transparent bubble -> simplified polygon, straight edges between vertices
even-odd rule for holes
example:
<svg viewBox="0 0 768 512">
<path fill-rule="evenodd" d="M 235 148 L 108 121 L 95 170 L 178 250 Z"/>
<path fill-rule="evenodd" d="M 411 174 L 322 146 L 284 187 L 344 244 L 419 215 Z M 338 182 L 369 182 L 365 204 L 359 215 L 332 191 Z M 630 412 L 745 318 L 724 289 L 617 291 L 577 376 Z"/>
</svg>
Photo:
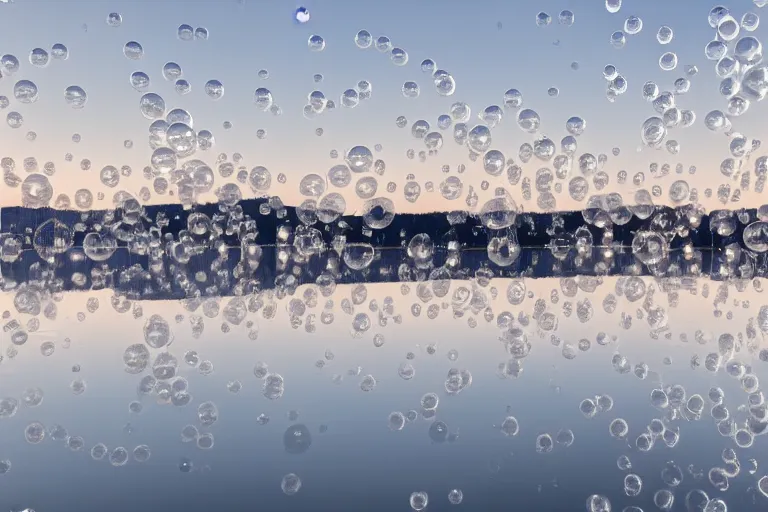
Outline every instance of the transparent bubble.
<svg viewBox="0 0 768 512">
<path fill-rule="evenodd" d="M 610 42 L 613 47 L 617 49 L 620 49 L 624 47 L 626 43 L 626 36 L 624 32 L 619 30 L 620 31 L 615 31 L 611 34 L 610 38 Z"/>
<path fill-rule="evenodd" d="M 673 52 L 665 52 L 659 59 L 659 66 L 662 70 L 667 71 L 674 70 L 677 66 L 678 59 L 676 54 Z"/>
<path fill-rule="evenodd" d="M 315 52 L 319 52 L 324 50 L 326 45 L 325 41 L 321 36 L 317 35 L 312 35 L 308 40 L 308 46 L 311 51 Z"/>
<path fill-rule="evenodd" d="M 132 87 L 137 91 L 142 92 L 149 88 L 150 84 L 150 78 L 146 73 L 139 71 L 130 74 L 130 82 Z"/>
<path fill-rule="evenodd" d="M 211 99 L 215 100 L 219 100 L 224 94 L 224 86 L 220 81 L 216 80 L 209 80 L 204 87 L 205 92 Z"/>
<path fill-rule="evenodd" d="M 663 45 L 668 44 L 673 40 L 673 31 L 671 27 L 664 25 L 658 29 L 656 37 L 658 42 Z"/>
<path fill-rule="evenodd" d="M 595 494 L 588 497 L 586 504 L 586 510 L 589 512 L 611 512 L 611 504 L 607 497 L 600 495 Z M 607 2 L 617 2 L 620 0 L 607 0 Z"/>
<path fill-rule="evenodd" d="M 293 473 L 289 473 L 282 478 L 281 483 L 281 489 L 283 493 L 289 496 L 295 495 L 301 488 L 302 484 L 301 480 L 297 475 Z"/>
<path fill-rule="evenodd" d="M 643 28 L 643 24 L 642 19 L 636 16 L 632 15 L 625 20 L 624 25 L 624 31 L 629 35 L 635 35 L 639 33 Z"/>
<path fill-rule="evenodd" d="M 666 489 L 662 489 L 655 492 L 653 498 L 654 503 L 659 510 L 666 511 L 672 510 L 674 503 L 674 496 L 671 491 Z"/>
<path fill-rule="evenodd" d="M 523 109 L 518 113 L 517 120 L 518 126 L 524 131 L 531 133 L 535 133 L 540 129 L 541 120 L 538 113 L 531 109 Z"/>
<path fill-rule="evenodd" d="M 84 89 L 78 86 L 74 85 L 66 88 L 64 95 L 65 102 L 74 109 L 80 109 L 84 107 L 87 101 L 87 95 Z"/>
<path fill-rule="evenodd" d="M 140 101 L 139 107 L 142 114 L 145 118 L 151 120 L 164 118 L 166 109 L 165 102 L 161 96 L 155 93 L 148 93 L 143 95 Z"/>
<path fill-rule="evenodd" d="M 0 64 L 7 75 L 12 75 L 16 73 L 20 68 L 20 64 L 18 58 L 13 55 L 9 54 L 4 54 L 0 59 Z"/>
<path fill-rule="evenodd" d="M 121 14 L 113 12 L 108 15 L 106 21 L 107 25 L 114 28 L 121 26 L 123 21 Z"/>
<path fill-rule="evenodd" d="M 634 474 L 627 474 L 624 479 L 624 491 L 626 495 L 630 497 L 634 497 L 639 495 L 642 489 L 642 479 L 638 475 Z"/>
<path fill-rule="evenodd" d="M 425 492 L 413 492 L 410 496 L 409 501 L 411 508 L 415 511 L 421 511 L 426 509 L 428 504 L 428 494 Z"/>
<path fill-rule="evenodd" d="M 454 78 L 445 71 L 437 70 L 433 76 L 434 85 L 437 93 L 441 96 L 449 96 L 453 95 L 456 89 L 456 84 Z"/>
<path fill-rule="evenodd" d="M 552 20 L 550 15 L 544 12 L 539 12 L 536 17 L 536 22 L 537 26 L 542 27 L 549 26 Z"/>
<path fill-rule="evenodd" d="M 405 81 L 401 89 L 403 96 L 407 98 L 415 98 L 419 96 L 420 90 L 418 84 L 415 82 L 409 81 Z"/>
<path fill-rule="evenodd" d="M 179 64 L 172 62 L 168 62 L 163 66 L 162 71 L 163 77 L 168 81 L 175 81 L 182 77 L 182 70 Z"/>
<path fill-rule="evenodd" d="M 366 30 L 360 30 L 355 36 L 355 44 L 359 47 L 357 48 L 366 49 L 372 45 L 373 41 L 372 35 Z"/>
<path fill-rule="evenodd" d="M 522 94 L 519 90 L 515 89 L 510 89 L 504 93 L 504 104 L 505 108 L 517 109 L 521 107 L 523 102 Z"/>
<path fill-rule="evenodd" d="M 38 100 L 38 89 L 36 84 L 28 80 L 20 80 L 14 84 L 13 90 L 14 98 L 19 102 L 25 104 L 29 104 Z"/>
<path fill-rule="evenodd" d="M 131 60 L 138 60 L 142 58 L 144 54 L 143 48 L 141 44 L 135 41 L 129 41 L 124 45 L 123 52 L 126 57 Z"/>
<path fill-rule="evenodd" d="M 622 4 L 622 0 L 605 0 L 605 5 L 606 9 L 609 13 L 614 14 L 618 12 L 621 8 Z"/>
<path fill-rule="evenodd" d="M 406 65 L 409 59 L 408 55 L 406 51 L 400 48 L 393 48 L 390 54 L 390 59 L 395 65 L 402 66 Z"/>
</svg>

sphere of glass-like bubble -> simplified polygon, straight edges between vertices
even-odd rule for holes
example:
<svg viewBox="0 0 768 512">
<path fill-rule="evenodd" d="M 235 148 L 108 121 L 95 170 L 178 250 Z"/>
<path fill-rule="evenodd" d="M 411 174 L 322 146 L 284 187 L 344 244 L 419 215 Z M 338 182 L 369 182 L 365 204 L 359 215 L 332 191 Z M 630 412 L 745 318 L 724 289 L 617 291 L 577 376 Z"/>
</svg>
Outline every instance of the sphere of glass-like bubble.
<svg viewBox="0 0 768 512">
<path fill-rule="evenodd" d="M 608 498 L 602 495 L 595 494 L 588 497 L 586 503 L 586 508 L 587 512 L 612 512 L 611 504 Z"/>
<path fill-rule="evenodd" d="M 459 489 L 452 489 L 448 494 L 448 500 L 450 504 L 454 505 L 458 505 L 462 503 L 463 499 L 463 492 Z"/>
<path fill-rule="evenodd" d="M 297 475 L 293 473 L 289 473 L 282 478 L 281 483 L 281 489 L 283 493 L 289 496 L 294 495 L 301 489 L 302 484 L 301 480 Z"/>
<path fill-rule="evenodd" d="M 355 36 L 354 40 L 358 48 L 365 49 L 369 48 L 372 44 L 373 40 L 372 35 L 366 30 L 360 30 Z"/>
<path fill-rule="evenodd" d="M 660 146 L 666 137 L 667 131 L 666 127 L 662 119 L 657 117 L 651 117 L 643 123 L 641 131 L 641 140 L 646 146 L 654 148 Z"/>
<path fill-rule="evenodd" d="M 667 71 L 674 70 L 677 66 L 678 60 L 677 55 L 673 52 L 664 52 L 659 59 L 659 66 L 662 70 Z"/>
<path fill-rule="evenodd" d="M 630 15 L 625 21 L 624 26 L 624 30 L 627 34 L 632 35 L 638 34 L 643 28 L 643 23 L 642 19 L 634 15 Z"/>
<path fill-rule="evenodd" d="M 622 0 L 605 0 L 605 7 L 608 12 L 612 14 L 618 13 L 621 8 L 622 4 Z"/>
<path fill-rule="evenodd" d="M 534 133 L 538 131 L 540 127 L 541 121 L 539 114 L 535 111 L 531 109 L 523 109 L 518 113 L 517 120 L 518 126 L 524 131 L 530 133 Z"/>
<path fill-rule="evenodd" d="M 630 497 L 634 497 L 639 495 L 642 489 L 642 479 L 638 475 L 629 473 L 625 476 L 624 481 L 624 491 L 626 495 Z"/>
<path fill-rule="evenodd" d="M 412 509 L 418 512 L 426 509 L 428 502 L 428 494 L 425 492 L 413 492 L 410 496 L 409 502 Z"/>
</svg>

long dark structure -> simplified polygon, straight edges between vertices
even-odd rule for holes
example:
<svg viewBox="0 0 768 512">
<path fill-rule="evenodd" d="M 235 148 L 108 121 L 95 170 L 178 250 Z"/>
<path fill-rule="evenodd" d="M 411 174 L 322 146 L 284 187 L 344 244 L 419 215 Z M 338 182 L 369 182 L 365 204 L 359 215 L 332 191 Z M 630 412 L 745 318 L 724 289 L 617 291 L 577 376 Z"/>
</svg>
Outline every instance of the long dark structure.
<svg viewBox="0 0 768 512">
<path fill-rule="evenodd" d="M 285 255 L 294 252 L 291 239 L 280 238 L 278 231 L 288 226 L 295 230 L 303 224 L 295 207 L 266 208 L 269 199 L 244 200 L 232 208 L 210 203 L 186 209 L 180 205 L 143 206 L 135 219 L 147 229 L 158 226 L 163 240 L 176 239 L 188 229 L 190 214 L 202 214 L 223 225 L 234 212 L 241 218 L 254 220 L 256 228 L 248 239 L 249 247 L 258 246 L 260 255 L 258 267 L 248 269 L 247 286 L 236 286 L 237 278 L 209 283 L 200 273 L 242 276 L 243 245 L 242 234 L 223 229 L 213 245 L 202 247 L 182 265 L 169 254 L 143 254 L 119 239 L 112 255 L 100 262 L 81 256 L 85 235 L 102 225 L 114 225 L 125 213 L 121 209 L 84 212 L 16 207 L 0 208 L 0 237 L 12 237 L 23 246 L 17 258 L 3 256 L 0 265 L 5 290 L 41 277 L 41 273 L 51 274 L 62 291 L 108 287 L 132 297 L 147 299 L 181 299 L 189 294 L 178 282 L 192 281 L 201 294 L 227 295 L 272 288 L 288 273 L 297 284 L 312 283 L 331 274 L 335 283 L 410 281 L 427 279 L 451 257 L 450 278 L 471 278 L 482 267 L 498 277 L 563 277 L 581 275 L 650 275 L 685 278 L 744 279 L 768 275 L 766 255 L 748 250 L 743 241 L 743 227 L 758 219 L 756 210 L 718 211 L 705 214 L 692 207 L 652 207 L 640 215 L 619 215 L 621 223 L 610 222 L 610 215 L 595 210 L 517 214 L 514 225 L 501 230 L 487 229 L 479 216 L 460 212 L 420 214 L 397 214 L 389 225 L 381 229 L 370 229 L 362 216 L 344 216 L 328 224 L 318 222 L 312 226 L 326 248 L 308 258 L 302 256 L 297 264 L 286 263 Z M 54 220 L 74 229 L 71 247 L 46 262 L 34 247 L 35 231 L 47 221 Z M 663 233 L 669 242 L 668 256 L 662 265 L 642 265 L 630 249 L 636 232 L 642 230 Z M 375 261 L 358 271 L 329 261 L 342 259 L 334 250 L 334 241 L 342 235 L 347 244 L 368 243 L 375 249 Z M 417 234 L 427 234 L 435 245 L 434 254 L 428 267 L 410 268 L 406 245 Z M 499 265 L 488 255 L 488 246 L 493 237 L 513 240 L 520 253 L 510 265 Z M 592 243 L 577 251 L 575 234 Z"/>
</svg>

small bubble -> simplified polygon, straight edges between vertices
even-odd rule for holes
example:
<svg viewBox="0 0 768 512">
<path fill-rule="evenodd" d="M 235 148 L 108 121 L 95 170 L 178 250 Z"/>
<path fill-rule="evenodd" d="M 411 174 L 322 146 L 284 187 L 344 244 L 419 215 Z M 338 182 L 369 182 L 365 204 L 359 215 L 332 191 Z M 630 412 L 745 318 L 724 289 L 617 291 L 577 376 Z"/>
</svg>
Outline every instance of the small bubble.
<svg viewBox="0 0 768 512">
<path fill-rule="evenodd" d="M 324 50 L 326 45 L 325 40 L 321 36 L 317 35 L 312 35 L 308 40 L 308 46 L 311 51 L 316 52 L 320 52 Z"/>
</svg>

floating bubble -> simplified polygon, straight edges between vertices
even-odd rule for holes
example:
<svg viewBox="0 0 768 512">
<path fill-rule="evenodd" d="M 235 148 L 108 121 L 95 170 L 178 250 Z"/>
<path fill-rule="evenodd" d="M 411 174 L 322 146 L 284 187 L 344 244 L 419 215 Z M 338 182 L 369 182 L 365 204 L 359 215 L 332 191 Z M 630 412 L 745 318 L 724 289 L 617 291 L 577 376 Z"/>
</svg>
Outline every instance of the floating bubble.
<svg viewBox="0 0 768 512">
<path fill-rule="evenodd" d="M 74 109 L 82 109 L 86 103 L 88 98 L 86 93 L 84 89 L 78 86 L 74 85 L 66 88 L 64 95 L 65 101 L 68 105 Z"/>
<path fill-rule="evenodd" d="M 294 12 L 294 17 L 295 21 L 302 24 L 306 23 L 310 20 L 311 16 L 309 10 L 305 7 L 302 6 L 297 8 Z"/>
<path fill-rule="evenodd" d="M 129 41 L 124 45 L 123 52 L 126 57 L 131 60 L 138 60 L 142 58 L 144 54 L 143 48 L 141 44 L 135 41 Z"/>
<path fill-rule="evenodd" d="M 224 94 L 224 86 L 220 81 L 216 80 L 209 80 L 205 85 L 204 89 L 206 94 L 213 100 L 218 100 L 222 98 Z"/>
<path fill-rule="evenodd" d="M 308 46 L 310 51 L 317 52 L 323 51 L 325 48 L 325 40 L 321 36 L 317 35 L 311 35 L 308 41 Z"/>
<path fill-rule="evenodd" d="M 411 508 L 415 511 L 420 511 L 425 510 L 428 504 L 428 494 L 425 492 L 415 492 L 410 495 L 409 501 Z"/>
</svg>

